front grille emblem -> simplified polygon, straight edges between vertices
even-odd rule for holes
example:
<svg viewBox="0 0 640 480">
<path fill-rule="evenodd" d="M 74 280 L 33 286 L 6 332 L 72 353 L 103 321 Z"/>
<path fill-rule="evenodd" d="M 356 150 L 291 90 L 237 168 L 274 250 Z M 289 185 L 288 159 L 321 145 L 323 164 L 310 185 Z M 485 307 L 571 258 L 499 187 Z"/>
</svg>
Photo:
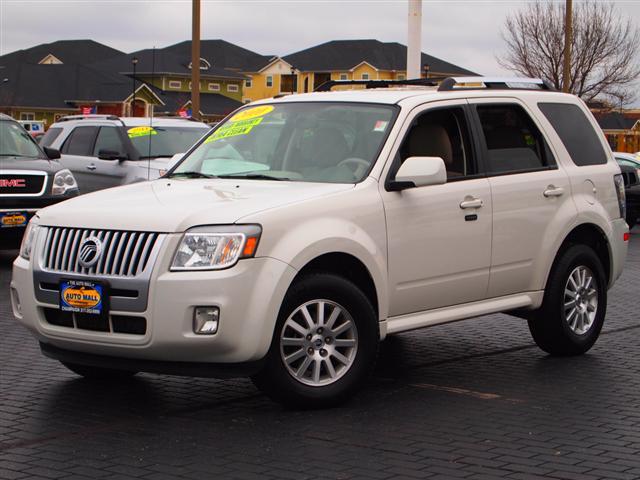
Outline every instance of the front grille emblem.
<svg viewBox="0 0 640 480">
<path fill-rule="evenodd" d="M 94 236 L 89 236 L 80 244 L 79 259 L 80 265 L 85 268 L 89 268 L 96 264 L 102 253 L 102 244 L 101 240 Z"/>
</svg>

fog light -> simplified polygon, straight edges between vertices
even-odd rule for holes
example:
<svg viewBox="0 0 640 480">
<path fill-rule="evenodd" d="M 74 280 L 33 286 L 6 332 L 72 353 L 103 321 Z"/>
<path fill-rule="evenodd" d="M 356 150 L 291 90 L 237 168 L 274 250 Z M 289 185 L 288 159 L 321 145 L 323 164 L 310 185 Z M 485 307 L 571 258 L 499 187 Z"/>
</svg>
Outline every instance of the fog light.
<svg viewBox="0 0 640 480">
<path fill-rule="evenodd" d="M 218 330 L 219 318 L 219 307 L 196 307 L 194 311 L 194 333 L 198 334 L 209 335 L 215 334 Z"/>
<path fill-rule="evenodd" d="M 14 287 L 10 288 L 12 302 L 14 311 L 18 314 L 22 314 L 21 308 L 21 304 L 18 292 Z"/>
</svg>

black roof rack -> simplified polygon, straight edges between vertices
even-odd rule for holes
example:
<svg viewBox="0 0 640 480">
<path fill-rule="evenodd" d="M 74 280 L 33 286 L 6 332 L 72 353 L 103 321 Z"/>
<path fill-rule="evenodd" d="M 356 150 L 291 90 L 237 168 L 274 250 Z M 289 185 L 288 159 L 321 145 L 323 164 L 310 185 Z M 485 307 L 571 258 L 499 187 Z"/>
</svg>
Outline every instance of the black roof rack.
<svg viewBox="0 0 640 480">
<path fill-rule="evenodd" d="M 320 85 L 313 90 L 316 92 L 331 91 L 332 88 L 336 86 L 363 85 L 368 89 L 373 88 L 387 88 L 391 86 L 403 85 L 408 86 L 429 86 L 433 87 L 438 86 L 438 81 L 442 80 L 442 78 L 435 78 L 421 79 L 393 80 L 330 80 Z"/>
<path fill-rule="evenodd" d="M 449 77 L 442 80 L 437 91 L 467 90 L 480 89 L 542 90 L 551 91 L 557 91 L 555 87 L 549 82 L 545 80 L 534 78 L 502 77 Z M 469 87 L 464 84 L 471 84 Z M 483 84 L 477 87 L 476 84 Z"/>
</svg>

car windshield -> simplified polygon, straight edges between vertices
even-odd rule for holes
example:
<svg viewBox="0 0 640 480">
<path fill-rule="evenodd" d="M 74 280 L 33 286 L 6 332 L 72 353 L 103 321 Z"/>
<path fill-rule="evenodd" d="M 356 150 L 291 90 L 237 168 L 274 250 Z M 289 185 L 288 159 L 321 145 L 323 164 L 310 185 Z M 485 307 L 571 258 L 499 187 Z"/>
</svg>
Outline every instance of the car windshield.
<svg viewBox="0 0 640 480">
<path fill-rule="evenodd" d="M 10 121 L 0 121 L 0 157 L 15 157 L 30 158 L 34 159 L 41 158 L 41 153 L 35 142 L 27 132 L 20 126 Z"/>
<path fill-rule="evenodd" d="M 326 102 L 301 102 L 257 106 L 245 108 L 220 125 L 214 132 L 177 166 L 171 175 L 193 178 L 202 178 L 195 175 L 235 178 L 250 178 L 260 180 L 286 180 L 335 183 L 353 183 L 361 181 L 366 175 L 375 161 L 392 125 L 396 111 L 394 106 L 385 105 Z"/>
<path fill-rule="evenodd" d="M 138 153 L 141 159 L 164 157 L 171 157 L 177 153 L 184 153 L 196 143 L 208 130 L 207 128 L 182 127 L 162 126 L 142 126 L 134 127 L 128 126 L 126 129 L 127 134 Z"/>
</svg>

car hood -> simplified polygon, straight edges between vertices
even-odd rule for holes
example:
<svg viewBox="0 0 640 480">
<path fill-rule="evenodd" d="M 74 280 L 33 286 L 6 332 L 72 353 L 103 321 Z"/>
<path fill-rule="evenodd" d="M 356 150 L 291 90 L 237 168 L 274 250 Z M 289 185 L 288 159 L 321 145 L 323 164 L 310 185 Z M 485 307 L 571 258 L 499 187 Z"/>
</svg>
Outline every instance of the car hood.
<svg viewBox="0 0 640 480">
<path fill-rule="evenodd" d="M 262 211 L 354 188 L 354 184 L 337 184 L 255 180 L 207 179 L 158 179 L 158 180 L 104 190 L 84 195 L 39 211 L 40 223 L 44 225 L 121 230 L 167 232 L 181 232 L 193 226 L 213 224 L 231 224 L 246 216 Z"/>
<path fill-rule="evenodd" d="M 26 173 L 33 170 L 40 171 L 44 171 L 48 173 L 54 173 L 64 168 L 59 162 L 46 159 L 40 159 L 17 157 L 0 157 L 0 171 L 9 170 L 22 170 Z"/>
<path fill-rule="evenodd" d="M 154 170 L 164 170 L 168 169 L 168 166 L 172 158 L 166 157 L 160 157 L 158 158 L 147 159 L 139 160 L 135 161 L 137 166 L 143 170 L 147 168 Z"/>
</svg>

